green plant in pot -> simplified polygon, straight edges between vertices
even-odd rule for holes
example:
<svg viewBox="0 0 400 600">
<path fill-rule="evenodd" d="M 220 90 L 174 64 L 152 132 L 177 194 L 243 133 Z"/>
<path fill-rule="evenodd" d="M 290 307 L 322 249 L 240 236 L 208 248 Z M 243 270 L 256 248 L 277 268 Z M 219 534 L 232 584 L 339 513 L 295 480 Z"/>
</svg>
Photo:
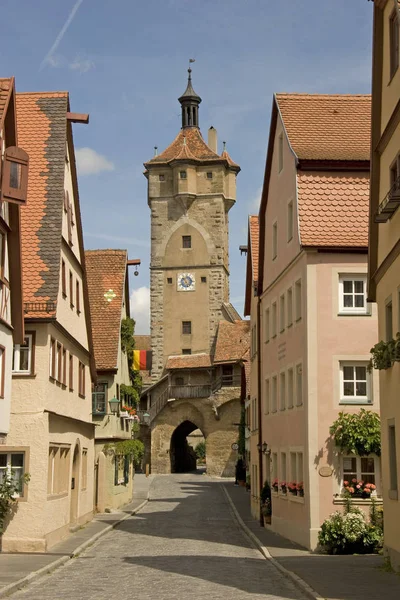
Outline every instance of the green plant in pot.
<svg viewBox="0 0 400 600">
<path fill-rule="evenodd" d="M 13 471 L 3 471 L 0 483 L 0 547 L 1 545 L 1 539 L 6 527 L 6 522 L 8 518 L 17 507 L 17 500 L 21 490 L 21 485 L 27 484 L 30 479 L 30 475 L 26 473 L 23 475 L 21 480 L 17 479 Z"/>
</svg>

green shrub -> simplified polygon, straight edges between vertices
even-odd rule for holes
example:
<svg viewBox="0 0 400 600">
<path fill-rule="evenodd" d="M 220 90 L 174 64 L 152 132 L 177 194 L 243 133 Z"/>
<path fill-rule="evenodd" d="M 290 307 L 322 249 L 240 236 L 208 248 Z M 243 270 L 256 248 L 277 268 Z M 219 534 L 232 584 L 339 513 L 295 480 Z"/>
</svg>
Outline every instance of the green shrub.
<svg viewBox="0 0 400 600">
<path fill-rule="evenodd" d="M 359 508 L 348 505 L 344 513 L 336 511 L 322 524 L 319 534 L 319 544 L 330 554 L 362 554 L 375 552 L 382 547 L 383 535 L 383 531 L 379 524 L 379 516 L 377 515 L 374 523 L 372 516 L 368 524 L 364 514 Z M 374 506 L 374 502 L 371 508 L 371 516 Z"/>
<path fill-rule="evenodd" d="M 206 445 L 205 441 L 202 441 L 198 443 L 195 449 L 195 452 L 197 459 L 204 460 L 206 457 Z"/>
</svg>

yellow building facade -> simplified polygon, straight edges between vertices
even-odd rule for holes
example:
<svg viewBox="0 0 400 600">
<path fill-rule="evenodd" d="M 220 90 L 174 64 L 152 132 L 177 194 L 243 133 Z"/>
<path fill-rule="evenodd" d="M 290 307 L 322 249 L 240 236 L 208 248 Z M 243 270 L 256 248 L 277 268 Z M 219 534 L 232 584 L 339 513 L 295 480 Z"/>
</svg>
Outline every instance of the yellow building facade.
<svg viewBox="0 0 400 600">
<path fill-rule="evenodd" d="M 375 0 L 374 13 L 373 46 L 372 125 L 371 187 L 370 208 L 369 257 L 369 300 L 378 302 L 379 338 L 383 343 L 395 339 L 400 329 L 400 209 L 400 130 L 400 53 L 399 49 L 400 29 L 400 5 L 398 0 Z M 385 528 L 385 551 L 395 569 L 400 567 L 400 499 L 398 489 L 400 478 L 400 405 L 399 401 L 400 363 L 393 355 L 389 368 L 380 368 L 382 443 L 382 472 Z"/>
</svg>

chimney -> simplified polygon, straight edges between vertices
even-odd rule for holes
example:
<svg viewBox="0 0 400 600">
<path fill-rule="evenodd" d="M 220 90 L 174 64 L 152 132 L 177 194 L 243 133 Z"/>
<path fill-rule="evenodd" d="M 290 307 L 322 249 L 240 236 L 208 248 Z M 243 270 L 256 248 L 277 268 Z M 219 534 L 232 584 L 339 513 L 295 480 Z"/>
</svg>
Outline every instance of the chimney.
<svg viewBox="0 0 400 600">
<path fill-rule="evenodd" d="M 208 146 L 214 151 L 212 152 L 218 153 L 217 144 L 217 130 L 212 126 L 211 126 L 208 131 Z"/>
</svg>

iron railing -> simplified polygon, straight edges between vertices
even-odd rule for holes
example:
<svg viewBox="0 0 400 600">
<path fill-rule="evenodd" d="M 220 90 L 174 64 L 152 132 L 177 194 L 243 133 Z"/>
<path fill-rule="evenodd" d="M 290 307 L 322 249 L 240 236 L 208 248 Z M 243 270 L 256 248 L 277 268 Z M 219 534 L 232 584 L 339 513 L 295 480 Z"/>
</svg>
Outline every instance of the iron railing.
<svg viewBox="0 0 400 600">
<path fill-rule="evenodd" d="M 394 182 L 388 193 L 380 204 L 377 211 L 375 215 L 375 222 L 384 222 L 388 221 L 400 205 L 400 175 Z"/>
</svg>

